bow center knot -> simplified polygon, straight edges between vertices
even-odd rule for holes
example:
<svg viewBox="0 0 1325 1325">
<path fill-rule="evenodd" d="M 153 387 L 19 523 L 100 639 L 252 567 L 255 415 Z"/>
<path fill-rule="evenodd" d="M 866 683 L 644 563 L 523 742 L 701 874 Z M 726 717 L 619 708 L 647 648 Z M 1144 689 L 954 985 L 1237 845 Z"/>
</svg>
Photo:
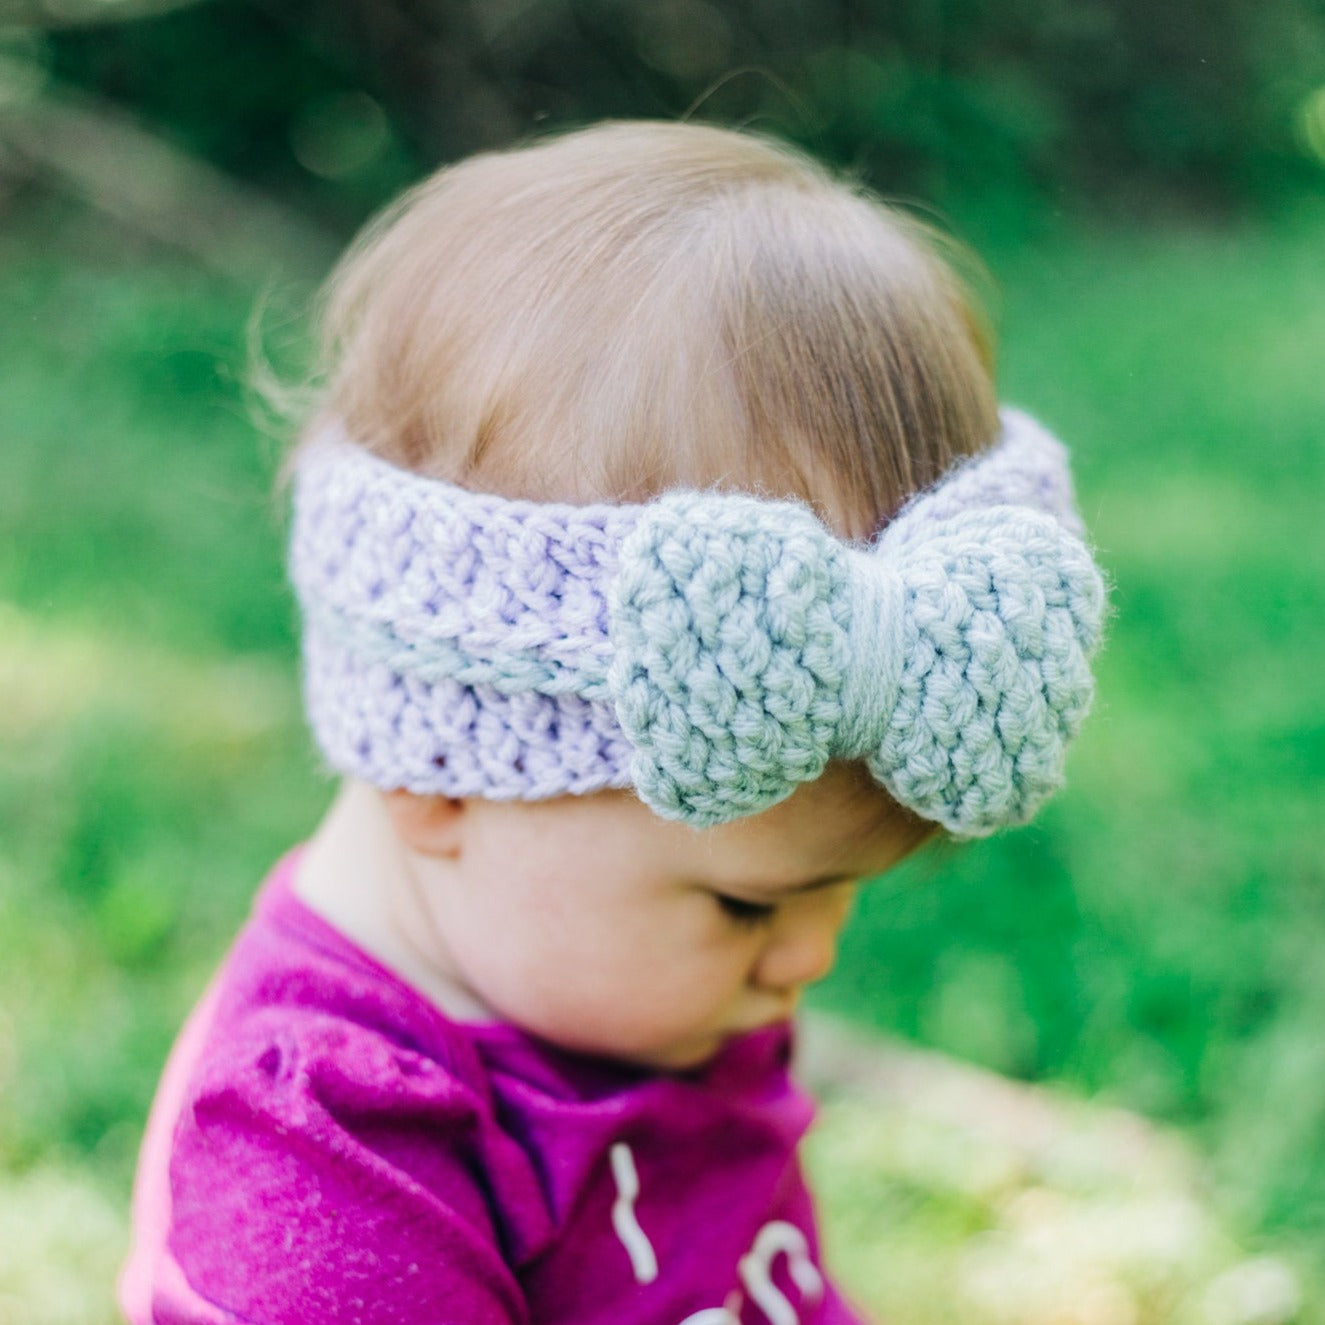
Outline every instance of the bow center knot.
<svg viewBox="0 0 1325 1325">
<path fill-rule="evenodd" d="M 907 588 L 896 566 L 876 553 L 855 548 L 844 549 L 849 600 L 848 655 L 840 699 L 841 713 L 834 753 L 848 759 L 863 758 L 875 751 L 883 740 L 897 702 L 904 663 L 904 621 Z"/>
</svg>

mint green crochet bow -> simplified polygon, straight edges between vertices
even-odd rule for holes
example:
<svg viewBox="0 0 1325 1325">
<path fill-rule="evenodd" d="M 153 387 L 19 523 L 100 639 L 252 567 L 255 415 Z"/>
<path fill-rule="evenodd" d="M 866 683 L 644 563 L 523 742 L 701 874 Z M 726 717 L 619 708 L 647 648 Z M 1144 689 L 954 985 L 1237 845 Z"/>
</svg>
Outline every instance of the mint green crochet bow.
<svg viewBox="0 0 1325 1325">
<path fill-rule="evenodd" d="M 897 801 L 965 838 L 1028 819 L 1062 783 L 1066 747 L 1081 725 L 1094 693 L 1089 657 L 1099 642 L 1105 603 L 1103 580 L 1085 544 L 1053 517 L 1028 507 L 995 505 L 936 518 L 915 529 L 897 521 L 869 548 L 840 542 L 803 506 L 739 496 L 687 492 L 667 495 L 649 506 L 624 542 L 609 599 L 612 656 L 607 678 L 618 721 L 634 748 L 631 775 L 639 796 L 662 816 L 704 826 L 763 810 L 821 774 L 830 758 L 864 759 L 872 775 Z"/>
</svg>

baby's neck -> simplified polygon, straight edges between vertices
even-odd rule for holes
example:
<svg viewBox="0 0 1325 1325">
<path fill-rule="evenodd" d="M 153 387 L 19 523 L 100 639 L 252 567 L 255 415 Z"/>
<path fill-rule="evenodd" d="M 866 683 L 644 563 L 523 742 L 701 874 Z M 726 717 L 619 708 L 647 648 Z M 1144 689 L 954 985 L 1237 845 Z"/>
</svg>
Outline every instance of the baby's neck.
<svg viewBox="0 0 1325 1325">
<path fill-rule="evenodd" d="M 425 885 L 406 847 L 398 840 L 378 793 L 365 783 L 348 778 L 303 853 L 293 889 L 304 904 L 451 1017 L 460 1021 L 487 1022 L 499 1019 L 452 977 L 445 939 L 425 918 L 424 909 L 418 905 L 418 890 Z"/>
</svg>

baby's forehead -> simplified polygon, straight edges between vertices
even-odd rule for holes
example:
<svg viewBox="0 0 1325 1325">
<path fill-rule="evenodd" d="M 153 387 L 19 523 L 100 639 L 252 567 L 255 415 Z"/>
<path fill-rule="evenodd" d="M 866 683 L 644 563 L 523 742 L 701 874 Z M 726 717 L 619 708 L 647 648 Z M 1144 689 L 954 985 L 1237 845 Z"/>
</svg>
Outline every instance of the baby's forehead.
<svg viewBox="0 0 1325 1325">
<path fill-rule="evenodd" d="M 866 774 L 846 764 L 833 764 L 816 781 L 804 783 L 788 798 L 760 813 L 701 830 L 687 829 L 688 834 L 715 863 L 789 875 L 841 873 L 852 876 L 882 871 L 930 835 L 934 827 L 902 808 Z"/>
</svg>

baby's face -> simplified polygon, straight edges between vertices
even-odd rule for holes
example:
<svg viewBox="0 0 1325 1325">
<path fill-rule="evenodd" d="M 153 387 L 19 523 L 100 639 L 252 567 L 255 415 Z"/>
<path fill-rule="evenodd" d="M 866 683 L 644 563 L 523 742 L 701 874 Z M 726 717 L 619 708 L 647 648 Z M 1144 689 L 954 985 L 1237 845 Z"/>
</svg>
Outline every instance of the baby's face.
<svg viewBox="0 0 1325 1325">
<path fill-rule="evenodd" d="M 850 770 L 833 765 L 823 778 L 759 815 L 700 831 L 660 819 L 628 792 L 611 792 L 532 803 L 452 801 L 454 818 L 420 860 L 416 942 L 427 942 L 434 967 L 480 1006 L 560 1046 L 664 1069 L 684 1069 L 701 1064 L 732 1036 L 785 1019 L 794 1011 L 804 987 L 830 971 L 857 881 L 883 872 L 913 848 L 919 834 L 876 794 L 862 795 Z"/>
</svg>

